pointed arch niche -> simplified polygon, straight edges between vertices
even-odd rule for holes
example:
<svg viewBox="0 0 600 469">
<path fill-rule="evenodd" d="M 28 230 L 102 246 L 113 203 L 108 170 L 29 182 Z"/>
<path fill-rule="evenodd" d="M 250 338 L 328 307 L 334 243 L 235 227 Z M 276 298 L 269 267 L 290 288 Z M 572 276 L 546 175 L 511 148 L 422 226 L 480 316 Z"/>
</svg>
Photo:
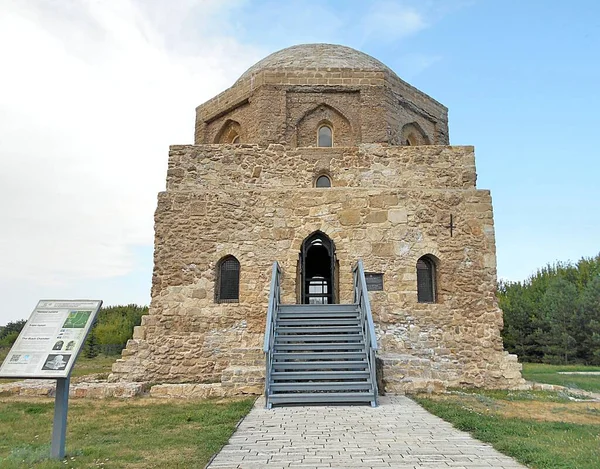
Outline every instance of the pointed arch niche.
<svg viewBox="0 0 600 469">
<path fill-rule="evenodd" d="M 431 145 L 430 140 L 421 127 L 417 122 L 413 122 L 403 126 L 401 133 L 401 145 L 413 146 L 424 145 Z"/>
<path fill-rule="evenodd" d="M 221 144 L 234 144 L 241 143 L 240 139 L 241 129 L 241 125 L 236 121 L 228 119 L 223 125 L 217 134 L 214 143 Z"/>
<path fill-rule="evenodd" d="M 324 103 L 321 103 L 304 114 L 296 124 L 296 145 L 299 147 L 315 147 L 319 146 L 319 129 L 328 128 L 331 130 L 331 145 L 325 146 L 353 146 L 356 144 L 353 129 L 349 120 L 338 110 Z"/>
</svg>

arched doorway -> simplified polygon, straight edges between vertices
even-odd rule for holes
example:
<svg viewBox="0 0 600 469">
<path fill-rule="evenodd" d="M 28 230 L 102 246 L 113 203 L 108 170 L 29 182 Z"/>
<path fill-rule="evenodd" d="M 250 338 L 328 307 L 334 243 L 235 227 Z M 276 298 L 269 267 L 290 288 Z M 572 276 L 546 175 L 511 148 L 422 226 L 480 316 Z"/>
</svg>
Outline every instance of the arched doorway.
<svg viewBox="0 0 600 469">
<path fill-rule="evenodd" d="M 332 304 L 336 302 L 335 287 L 335 247 L 333 242 L 328 236 L 318 230 L 303 240 L 300 256 L 299 263 L 301 291 L 300 292 L 300 302 L 303 304 Z"/>
</svg>

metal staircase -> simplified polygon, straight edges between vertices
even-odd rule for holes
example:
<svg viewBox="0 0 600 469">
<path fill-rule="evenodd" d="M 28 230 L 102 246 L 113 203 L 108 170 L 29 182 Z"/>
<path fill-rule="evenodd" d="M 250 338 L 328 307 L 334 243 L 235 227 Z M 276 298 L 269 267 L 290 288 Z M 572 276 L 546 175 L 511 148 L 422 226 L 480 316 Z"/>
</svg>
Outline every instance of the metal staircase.
<svg viewBox="0 0 600 469">
<path fill-rule="evenodd" d="M 276 262 L 273 268 L 273 276 L 265 339 L 265 350 L 267 362 L 265 393 L 267 407 L 280 404 L 339 403 L 369 403 L 375 407 L 377 396 L 377 386 L 375 374 L 375 351 L 377 347 L 363 272 L 361 283 L 360 274 L 363 265 L 359 262 L 355 274 L 355 304 L 307 305 L 279 305 L 279 268 Z"/>
</svg>

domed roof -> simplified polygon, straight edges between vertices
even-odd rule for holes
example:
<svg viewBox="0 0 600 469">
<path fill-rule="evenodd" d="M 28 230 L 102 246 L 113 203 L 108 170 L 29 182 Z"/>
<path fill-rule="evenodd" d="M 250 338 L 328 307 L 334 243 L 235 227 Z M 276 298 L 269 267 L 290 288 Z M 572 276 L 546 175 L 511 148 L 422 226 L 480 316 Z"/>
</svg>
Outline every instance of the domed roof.
<svg viewBox="0 0 600 469">
<path fill-rule="evenodd" d="M 364 53 L 346 46 L 318 43 L 316 44 L 304 44 L 292 46 L 273 53 L 258 62 L 247 70 L 237 81 L 241 81 L 267 69 L 293 69 L 297 70 L 308 69 L 325 69 L 329 68 L 366 70 L 373 71 L 385 71 L 395 75 L 391 69 L 376 59 Z"/>
</svg>

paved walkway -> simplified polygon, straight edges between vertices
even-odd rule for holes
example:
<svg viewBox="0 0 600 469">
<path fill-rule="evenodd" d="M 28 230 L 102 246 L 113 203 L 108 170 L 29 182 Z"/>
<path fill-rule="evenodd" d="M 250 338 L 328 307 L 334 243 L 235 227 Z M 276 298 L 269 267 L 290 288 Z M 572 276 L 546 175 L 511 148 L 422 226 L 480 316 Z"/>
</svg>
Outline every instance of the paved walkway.
<svg viewBox="0 0 600 469">
<path fill-rule="evenodd" d="M 386 396 L 380 398 L 380 406 L 376 408 L 365 406 L 339 406 L 283 407 L 264 410 L 264 400 L 260 398 L 227 444 L 207 468 L 215 469 L 340 468 L 374 468 L 389 467 L 397 469 L 433 468 L 473 469 L 508 468 L 513 469 L 525 467 L 487 445 L 454 428 L 449 424 L 429 413 L 408 398 L 400 396 Z"/>
</svg>

